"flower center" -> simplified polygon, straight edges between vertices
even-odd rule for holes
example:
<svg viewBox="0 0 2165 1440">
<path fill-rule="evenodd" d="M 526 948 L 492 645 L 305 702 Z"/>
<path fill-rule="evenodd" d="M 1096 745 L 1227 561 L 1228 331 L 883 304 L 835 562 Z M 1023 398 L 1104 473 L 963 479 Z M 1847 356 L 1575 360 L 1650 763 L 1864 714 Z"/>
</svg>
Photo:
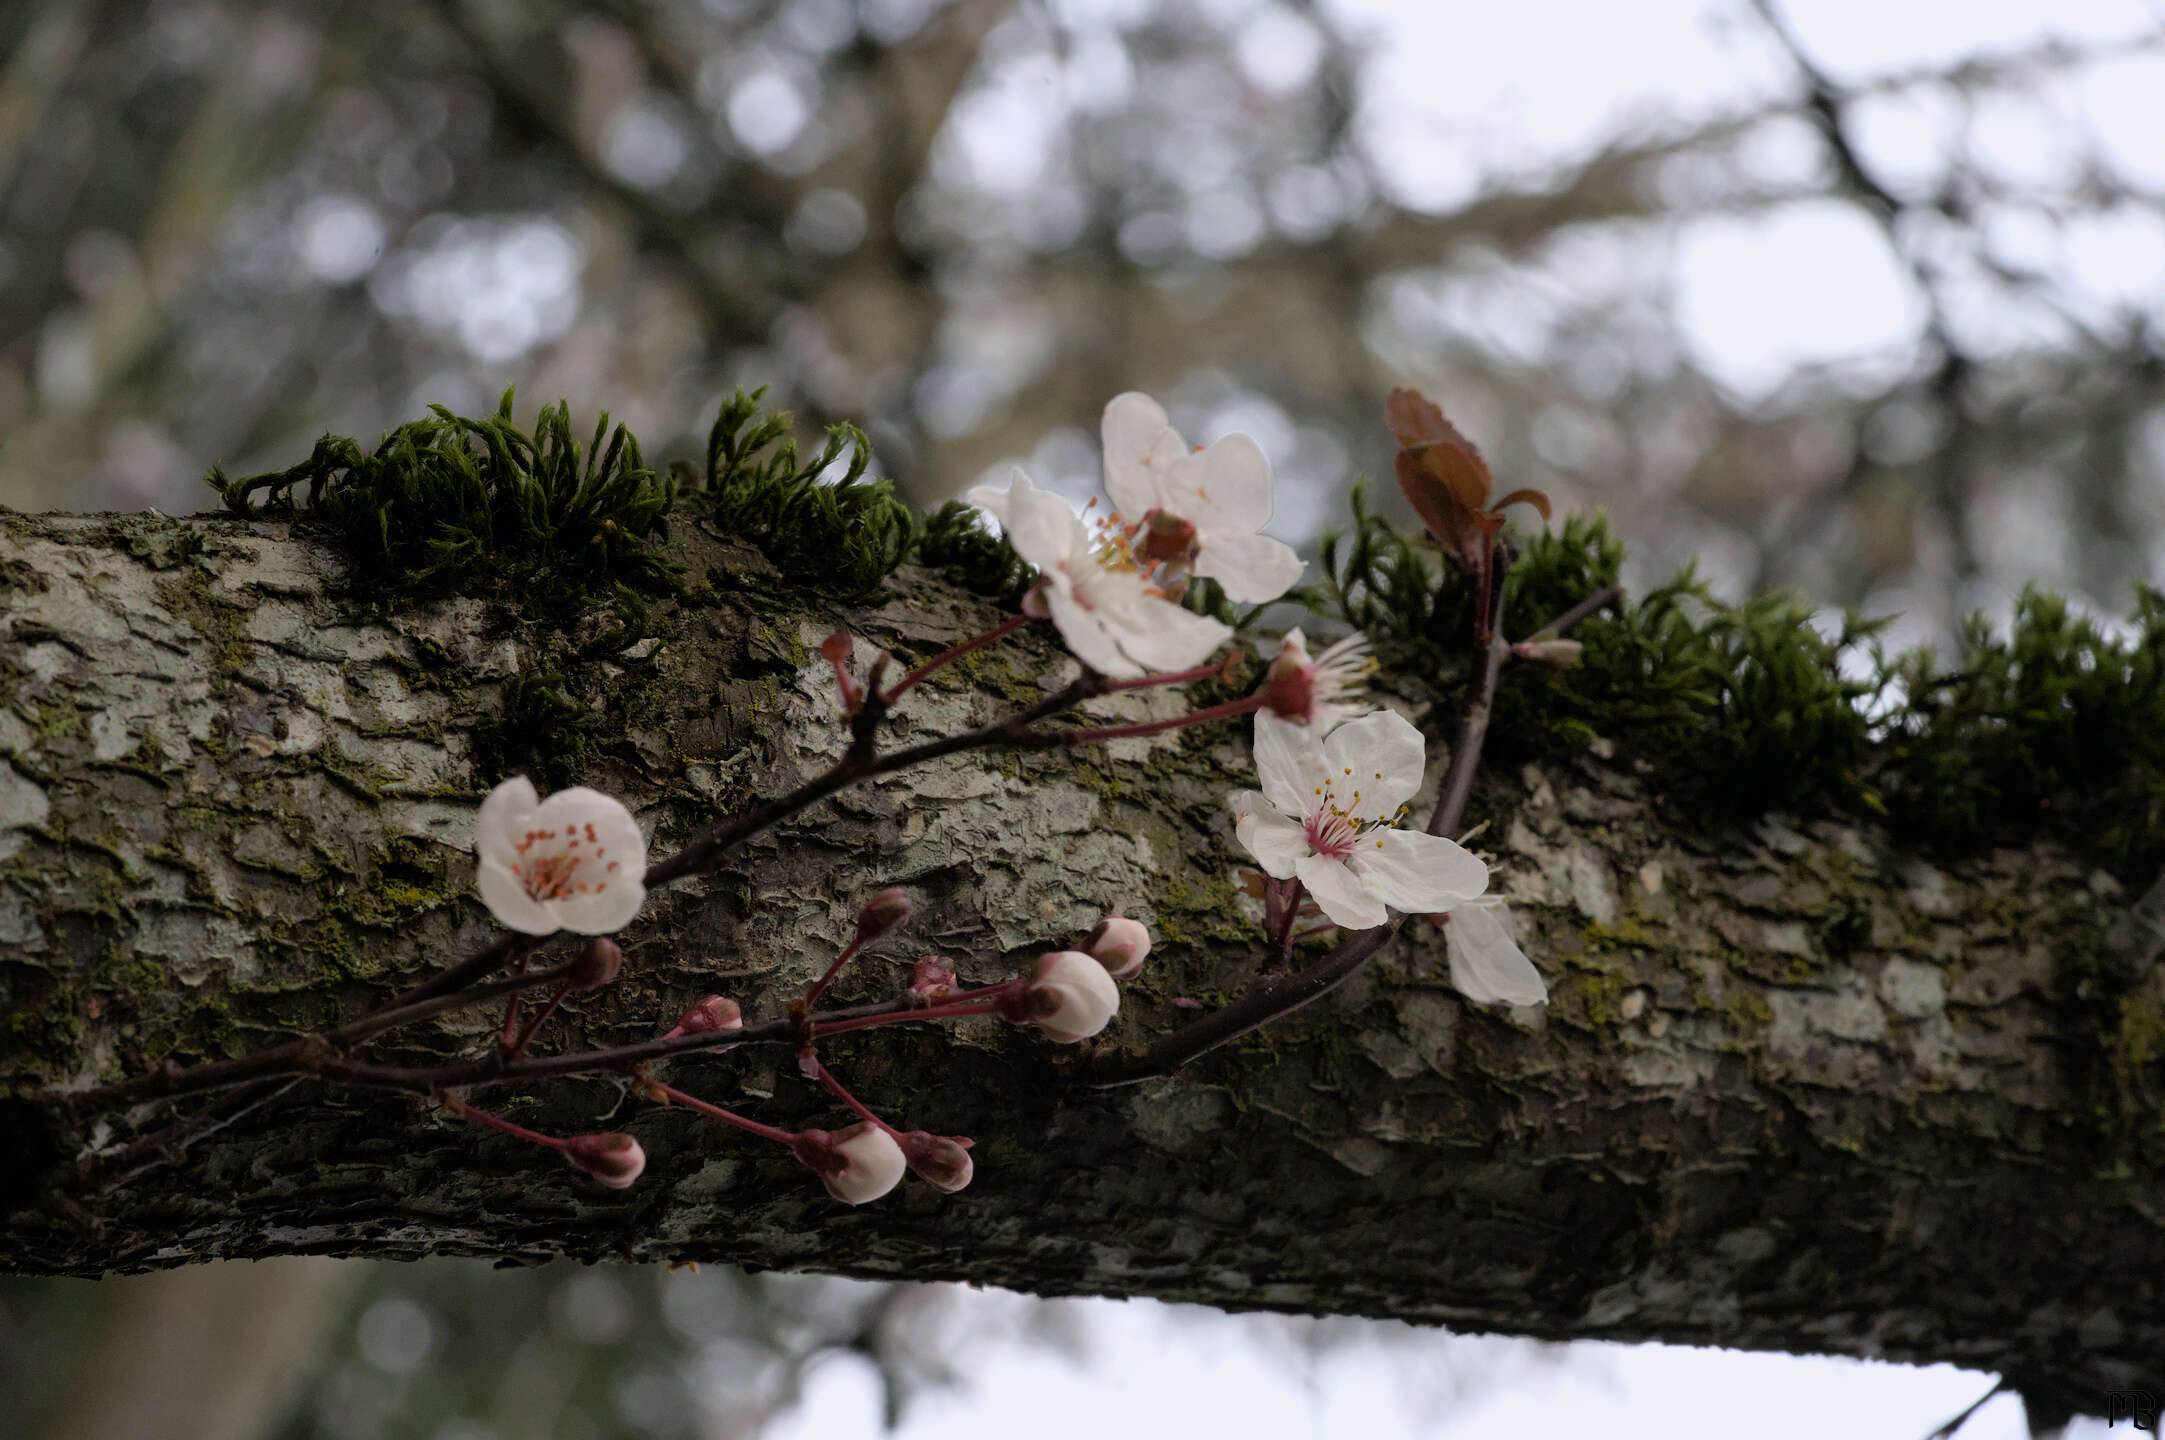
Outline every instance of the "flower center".
<svg viewBox="0 0 2165 1440">
<path fill-rule="evenodd" d="M 1323 810 L 1309 815 L 1304 822 L 1304 832 L 1312 853 L 1325 858 L 1342 861 L 1354 852 L 1360 831 L 1356 821 L 1344 814 Z"/>
<path fill-rule="evenodd" d="M 619 869 L 619 862 L 606 860 L 606 847 L 600 844 L 592 824 L 566 826 L 563 830 L 531 829 L 514 846 L 520 857 L 511 868 L 530 898 L 538 902 L 562 901 L 576 895 L 605 892 L 609 882 L 606 878 L 590 882 L 579 878 L 582 868 L 589 860 L 606 875 Z"/>
</svg>

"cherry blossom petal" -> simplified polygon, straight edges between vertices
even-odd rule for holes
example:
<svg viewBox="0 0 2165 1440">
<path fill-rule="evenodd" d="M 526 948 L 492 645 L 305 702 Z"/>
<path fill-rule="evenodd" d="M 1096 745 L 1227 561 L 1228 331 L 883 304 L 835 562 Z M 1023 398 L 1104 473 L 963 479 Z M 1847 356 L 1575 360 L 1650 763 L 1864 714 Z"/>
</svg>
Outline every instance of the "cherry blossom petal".
<svg viewBox="0 0 2165 1440">
<path fill-rule="evenodd" d="M 1474 1003 L 1542 1004 L 1547 1000 L 1545 984 L 1540 974 L 1514 942 L 1500 906 L 1470 905 L 1451 910 L 1446 928 L 1447 949 L 1452 984 Z"/>
<path fill-rule="evenodd" d="M 1101 424 L 1105 488 L 1125 520 L 1136 521 L 1163 504 L 1163 475 L 1186 456 L 1187 448 L 1160 405 L 1153 398 L 1140 392 L 1125 392 L 1107 404 Z"/>
<path fill-rule="evenodd" d="M 497 785 L 483 801 L 476 823 L 476 852 L 480 858 L 493 860 L 508 869 L 517 859 L 516 843 L 527 827 L 527 820 L 539 807 L 540 801 L 532 782 L 524 776 L 516 776 Z"/>
<path fill-rule="evenodd" d="M 1299 822 L 1269 811 L 1263 796 L 1253 791 L 1243 791 L 1233 797 L 1237 837 L 1266 873 L 1275 878 L 1286 879 L 1295 876 L 1299 859 L 1310 853 L 1304 828 Z"/>
<path fill-rule="evenodd" d="M 1364 835 L 1347 863 L 1369 891 L 1385 903 L 1406 913 L 1429 913 L 1443 911 L 1483 893 L 1487 884 L 1487 865 L 1450 839 L 1398 829 L 1379 829 Z"/>
<path fill-rule="evenodd" d="M 1200 665 L 1232 635 L 1231 627 L 1166 600 L 1139 594 L 1099 613 L 1126 655 L 1148 669 L 1159 671 L 1186 670 Z"/>
<path fill-rule="evenodd" d="M 1254 753 L 1262 792 L 1273 809 L 1286 816 L 1303 817 L 1319 809 L 1323 801 L 1318 792 L 1329 779 L 1323 749 L 1313 729 L 1260 711 L 1254 725 Z"/>
<path fill-rule="evenodd" d="M 1165 503 L 1208 536 L 1214 533 L 1252 534 L 1269 521 L 1273 508 L 1273 477 L 1271 467 L 1257 442 L 1247 435 L 1238 433 L 1225 436 L 1185 458 L 1165 479 Z"/>
<path fill-rule="evenodd" d="M 1277 599 L 1299 581 L 1306 565 L 1291 547 L 1274 538 L 1258 534 L 1205 532 L 1192 571 L 1197 576 L 1217 580 L 1229 600 L 1239 604 L 1259 604 Z"/>
<path fill-rule="evenodd" d="M 639 912 L 645 897 L 642 866 L 637 876 L 625 871 L 593 883 L 594 888 L 568 897 L 555 903 L 556 914 L 563 927 L 583 935 L 605 935 L 623 929 Z"/>
<path fill-rule="evenodd" d="M 1364 820 L 1388 820 L 1419 789 L 1425 766 L 1425 743 L 1418 729 L 1395 712 L 1384 710 L 1338 725 L 1323 742 L 1323 754 L 1331 784 L 1339 793 L 1339 804 L 1346 804 L 1351 789 L 1360 791 L 1358 814 Z"/>
<path fill-rule="evenodd" d="M 1036 489 L 1020 467 L 1014 468 L 1005 492 L 990 486 L 975 487 L 965 497 L 994 516 L 1019 555 L 1043 572 L 1072 555 L 1087 555 L 1091 545 L 1088 530 L 1061 497 Z"/>
<path fill-rule="evenodd" d="M 1323 914 L 1335 924 L 1349 930 L 1370 929 L 1384 924 L 1387 916 L 1383 902 L 1370 893 L 1344 862 L 1306 853 L 1296 864 L 1296 873 Z"/>
<path fill-rule="evenodd" d="M 511 929 L 530 935 L 550 935 L 564 927 L 555 908 L 532 898 L 519 878 L 507 867 L 484 853 L 478 865 L 477 881 L 484 902 L 499 922 Z"/>
<path fill-rule="evenodd" d="M 578 829 L 583 849 L 596 850 L 643 875 L 646 868 L 646 847 L 644 837 L 627 808 L 616 798 L 588 787 L 574 786 L 552 793 L 535 811 L 533 823 L 544 828 L 562 830 Z"/>
<path fill-rule="evenodd" d="M 1084 664 L 1102 674 L 1115 678 L 1137 678 L 1143 674 L 1142 668 L 1128 659 L 1098 617 L 1098 612 L 1085 606 L 1076 598 L 1072 583 L 1062 570 L 1047 570 L 1048 582 L 1043 594 L 1050 616 L 1068 647 Z"/>
</svg>

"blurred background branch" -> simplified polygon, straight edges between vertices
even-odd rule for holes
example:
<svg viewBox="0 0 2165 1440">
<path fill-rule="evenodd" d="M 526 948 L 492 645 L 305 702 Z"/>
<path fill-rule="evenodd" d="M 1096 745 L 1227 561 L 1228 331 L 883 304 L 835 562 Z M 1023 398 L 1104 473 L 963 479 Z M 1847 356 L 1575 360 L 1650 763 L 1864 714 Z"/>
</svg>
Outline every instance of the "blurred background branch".
<svg viewBox="0 0 2165 1440">
<path fill-rule="evenodd" d="M 437 400 L 472 409 L 504 386 L 611 407 L 659 453 L 688 450 L 728 388 L 767 382 L 809 422 L 865 421 L 887 470 L 930 503 L 1017 459 L 1079 495 L 1092 483 L 1091 424 L 1106 395 L 1134 385 L 1165 393 L 1188 433 L 1256 432 L 1292 482 L 1277 527 L 1310 540 L 1351 474 L 1388 458 L 1374 398 L 1395 381 L 1440 393 L 1513 482 L 1610 508 L 1644 582 L 1694 557 L 1724 591 L 1795 585 L 1826 605 L 1902 612 L 1893 643 L 1943 638 L 1970 608 L 1997 613 L 2031 579 L 2118 611 L 2131 581 L 2159 579 L 2164 546 L 2165 44 L 2155 12 L 2094 0 L 2042 9 L 1928 4 L 1885 15 L 1832 0 L 1664 0 L 1623 20 L 1562 3 L 1492 14 L 1379 0 L 702 0 L 397 0 L 368 6 L 301 0 L 73 0 L 0 18 L 0 497 L 19 506 L 198 508 L 204 466 L 283 463 L 325 430 L 372 435 Z"/>
</svg>

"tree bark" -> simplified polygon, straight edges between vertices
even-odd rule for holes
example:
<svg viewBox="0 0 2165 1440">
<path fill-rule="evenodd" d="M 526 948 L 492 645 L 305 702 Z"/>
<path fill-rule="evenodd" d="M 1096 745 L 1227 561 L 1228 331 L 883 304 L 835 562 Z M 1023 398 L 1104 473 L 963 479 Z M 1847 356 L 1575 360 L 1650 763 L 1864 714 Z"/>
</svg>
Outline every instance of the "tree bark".
<svg viewBox="0 0 2165 1440">
<path fill-rule="evenodd" d="M 900 1125 L 977 1137 L 978 1179 L 954 1198 L 914 1184 L 863 1210 L 839 1208 L 782 1149 L 631 1098 L 622 1082 L 577 1079 L 475 1097 L 540 1130 L 629 1129 L 651 1157 L 637 1186 L 606 1192 L 539 1151 L 399 1096 L 302 1084 L 162 1165 L 99 1195 L 66 1187 L 84 1146 L 115 1148 L 205 1101 L 145 1106 L 71 1133 L 41 1095 L 247 1051 L 354 1015 L 493 937 L 471 887 L 470 828 L 485 785 L 514 765 L 623 796 L 666 850 L 698 825 L 824 769 L 844 745 L 817 643 L 838 621 L 912 662 L 997 619 L 989 606 L 918 570 L 851 610 L 790 590 L 754 551 L 683 516 L 672 548 L 687 569 L 679 597 L 549 625 L 525 596 L 384 603 L 328 549 L 269 523 L 0 514 L 0 1077 L 6 1085 L 0 1266 L 81 1275 L 275 1254 L 702 1260 L 1440 1322 L 1460 1329 L 1861 1354 L 1998 1369 L 2044 1402 L 2099 1412 L 2110 1390 L 2165 1381 L 2165 1216 L 2156 1063 L 2165 1046 L 2157 930 L 2111 878 L 2046 840 L 1961 858 L 1907 854 L 1870 823 L 1773 817 L 1730 828 L 1664 805 L 1657 784 L 1613 748 L 1485 773 L 1473 803 L 1522 941 L 1552 987 L 1546 1009 L 1471 1008 L 1448 985 L 1441 932 L 1416 920 L 1339 993 L 1167 1078 L 1108 1092 L 1074 1084 L 1069 1056 L 989 1020 L 853 1034 L 822 1051 L 863 1100 Z M 851 791 L 738 853 L 720 876 L 657 894 L 626 940 L 624 978 L 567 1006 L 542 1048 L 644 1039 L 710 990 L 773 1016 L 836 954 L 872 889 L 901 883 L 919 902 L 913 928 L 843 973 L 843 1004 L 895 994 L 910 958 L 935 948 L 986 983 L 1118 910 L 1150 921 L 1159 945 L 1103 1044 L 1136 1046 L 1237 993 L 1262 964 L 1223 797 L 1253 781 L 1243 725 L 1116 741 L 1106 753 L 959 757 Z M 1047 636 L 1027 634 L 944 671 L 898 709 L 902 742 L 993 719 L 1075 672 Z M 785 1127 L 845 1122 L 778 1047 L 672 1063 L 671 1083 Z M 370 1053 L 415 1063 L 481 1052 L 500 1015 L 485 1006 L 383 1038 Z M 566 712 L 506 711 L 512 677 L 559 673 Z M 1450 734 L 1454 699 L 1384 677 L 1432 737 Z M 1107 717 L 1171 713 L 1179 697 L 1155 690 L 1095 703 Z"/>
</svg>

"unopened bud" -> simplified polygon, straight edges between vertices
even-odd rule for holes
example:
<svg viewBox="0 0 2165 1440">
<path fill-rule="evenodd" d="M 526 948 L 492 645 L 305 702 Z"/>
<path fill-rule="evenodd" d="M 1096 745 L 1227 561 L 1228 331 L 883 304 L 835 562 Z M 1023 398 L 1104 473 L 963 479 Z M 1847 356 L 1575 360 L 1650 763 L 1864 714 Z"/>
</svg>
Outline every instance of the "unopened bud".
<svg viewBox="0 0 2165 1440">
<path fill-rule="evenodd" d="M 920 958 L 912 967 L 908 990 L 908 994 L 913 1004 L 930 1007 L 946 1001 L 959 988 L 957 975 L 952 963 L 944 957 L 932 955 Z"/>
<path fill-rule="evenodd" d="M 743 1023 L 740 1006 L 736 1002 L 720 995 L 707 995 L 681 1015 L 674 1028 L 661 1038 L 669 1039 L 687 1035 L 742 1029 Z"/>
<path fill-rule="evenodd" d="M 566 983 L 575 992 L 599 989 L 615 981 L 621 969 L 624 957 L 621 948 L 607 936 L 597 936 L 587 940 L 567 974 Z"/>
<path fill-rule="evenodd" d="M 1118 1009 L 1119 990 L 1104 965 L 1090 955 L 1076 951 L 1060 951 L 1041 957 L 1024 992 L 1028 1010 L 1028 1022 L 1043 1030 L 1048 1037 L 1059 1043 L 1076 1043 L 1103 1030 Z"/>
<path fill-rule="evenodd" d="M 820 645 L 820 654 L 832 664 L 839 665 L 847 660 L 853 647 L 853 636 L 844 628 L 839 628 L 827 637 Z"/>
<path fill-rule="evenodd" d="M 921 1131 L 911 1131 L 899 1136 L 900 1147 L 909 1169 L 935 1188 L 945 1193 L 955 1193 L 970 1184 L 975 1166 L 967 1150 L 975 1143 L 968 1138 L 939 1136 Z"/>
<path fill-rule="evenodd" d="M 1582 662 L 1583 642 L 1566 639 L 1547 639 L 1516 642 L 1511 647 L 1517 657 L 1562 668 L 1574 668 Z"/>
<path fill-rule="evenodd" d="M 799 1159 L 819 1175 L 831 1196 L 856 1206 L 883 1196 L 895 1187 L 907 1167 L 901 1147 L 885 1129 L 865 1121 L 836 1132 L 812 1129 L 797 1133 L 792 1148 Z"/>
<path fill-rule="evenodd" d="M 625 1133 L 612 1132 L 571 1136 L 566 1140 L 562 1152 L 571 1165 L 609 1188 L 623 1189 L 632 1185 L 642 1173 L 647 1161 L 643 1149 L 635 1138 Z"/>
<path fill-rule="evenodd" d="M 859 943 L 868 943 L 908 923 L 913 913 L 913 906 L 904 890 L 899 887 L 890 887 L 875 894 L 861 909 L 857 922 L 856 936 Z"/>
<path fill-rule="evenodd" d="M 1098 960 L 1115 980 L 1128 980 L 1140 973 L 1151 947 L 1149 932 L 1140 922 L 1122 916 L 1108 916 L 1096 927 L 1082 949 Z"/>
<path fill-rule="evenodd" d="M 1261 691 L 1265 708 L 1282 719 L 1308 725 L 1313 720 L 1317 695 L 1317 668 L 1306 649 L 1304 637 L 1297 629 L 1287 635 L 1279 653 L 1268 668 Z"/>
</svg>

